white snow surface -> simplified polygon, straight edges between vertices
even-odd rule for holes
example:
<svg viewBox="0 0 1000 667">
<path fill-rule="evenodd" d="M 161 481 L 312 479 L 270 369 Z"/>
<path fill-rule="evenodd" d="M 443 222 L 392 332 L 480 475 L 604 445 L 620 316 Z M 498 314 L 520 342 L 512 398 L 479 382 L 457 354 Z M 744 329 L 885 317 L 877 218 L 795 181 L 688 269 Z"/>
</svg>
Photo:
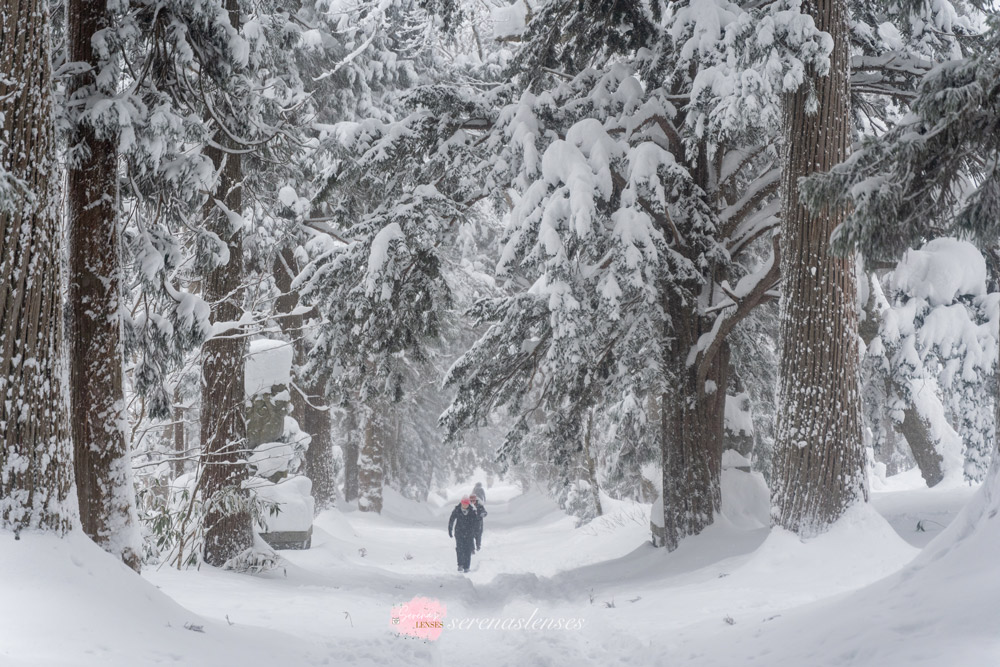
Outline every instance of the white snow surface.
<svg viewBox="0 0 1000 667">
<path fill-rule="evenodd" d="M 742 467 L 751 467 L 751 461 L 737 451 L 732 449 L 727 449 L 723 451 L 721 464 L 723 469 Z M 723 489 L 725 489 L 725 484 L 723 481 Z"/>
<path fill-rule="evenodd" d="M 805 542 L 792 534 L 723 515 L 703 534 L 685 540 L 673 554 L 652 547 L 648 540 L 649 506 L 602 497 L 606 515 L 580 527 L 539 491 L 502 483 L 487 486 L 488 507 L 483 544 L 468 575 L 456 574 L 454 544 L 445 531 L 450 510 L 475 482 L 471 479 L 417 504 L 387 488 L 381 516 L 344 507 L 323 512 L 315 520 L 312 550 L 281 552 L 286 561 L 280 569 L 253 577 L 204 567 L 199 570 L 147 569 L 140 579 L 78 534 L 66 539 L 23 533 L 20 541 L 0 531 L 0 560 L 3 564 L 0 665 L 403 665 L 628 665 L 708 667 L 742 665 L 781 667 L 950 665 L 956 667 L 1000 664 L 1000 564 L 999 479 L 990 493 L 956 485 L 928 490 L 913 472 L 879 481 L 871 504 L 855 507 L 827 533 Z M 390 622 L 391 609 L 418 596 L 430 598 L 444 606 L 444 629 L 437 641 L 399 637 Z M 544 630 L 480 629 L 476 622 L 532 617 L 574 619 L 583 629 Z M 742 489 L 744 507 L 760 490 L 751 474 L 729 469 L 739 482 L 723 480 L 729 494 Z M 941 530 L 968 501 L 968 505 L 947 530 Z M 185 629 L 185 623 L 203 626 L 204 633 Z M 914 530 L 919 519 L 927 530 Z"/>
<path fill-rule="evenodd" d="M 747 472 L 736 469 L 735 465 L 731 466 L 726 465 L 725 455 L 731 453 L 743 461 L 736 463 L 731 457 L 730 462 L 739 465 L 750 464 L 734 450 L 725 450 L 721 482 L 722 488 L 722 515 L 737 528 L 749 530 L 764 528 L 770 525 L 770 493 L 763 475 L 758 472 Z"/>
<path fill-rule="evenodd" d="M 0 562 L 4 566 L 0 587 L 0 664 L 5 667 L 38 666 L 62 667 L 173 664 L 191 666 L 284 664 L 281 646 L 295 639 L 262 627 L 241 624 L 229 626 L 224 617 L 205 618 L 184 607 L 95 545 L 78 530 L 62 540 L 50 534 L 22 532 L 17 542 L 10 532 L 0 531 Z"/>
<path fill-rule="evenodd" d="M 724 410 L 724 420 L 725 428 L 736 435 L 753 435 L 754 431 L 752 417 L 752 413 L 750 409 L 750 398 L 748 392 L 741 392 L 740 394 L 734 395 L 727 395 Z"/>
<path fill-rule="evenodd" d="M 293 358 L 293 347 L 285 341 L 263 338 L 250 341 L 245 370 L 245 389 L 247 396 L 253 396 L 270 391 L 272 386 L 281 385 L 289 386 L 291 382 L 291 370 Z"/>
<path fill-rule="evenodd" d="M 915 298 L 925 299 L 933 306 L 951 304 L 960 295 L 980 296 L 985 294 L 987 276 L 985 258 L 971 243 L 948 237 L 932 240 L 918 250 L 909 249 L 893 272 L 893 282 L 897 288 Z"/>
<path fill-rule="evenodd" d="M 493 24 L 493 37 L 499 39 L 521 35 L 525 31 L 527 14 L 527 7 L 524 0 L 517 0 L 513 4 L 491 10 L 491 16 Z"/>
<path fill-rule="evenodd" d="M 277 504 L 278 514 L 263 517 L 267 526 L 256 525 L 257 531 L 263 532 L 307 531 L 312 524 L 315 505 L 315 501 L 311 494 L 312 482 L 305 476 L 300 475 L 282 479 L 277 484 L 261 478 L 252 478 L 247 485 L 264 501 Z"/>
<path fill-rule="evenodd" d="M 296 457 L 296 449 L 294 443 L 282 442 L 266 442 L 257 446 L 248 458 L 248 462 L 260 478 L 270 477 L 278 472 L 287 471 Z"/>
</svg>

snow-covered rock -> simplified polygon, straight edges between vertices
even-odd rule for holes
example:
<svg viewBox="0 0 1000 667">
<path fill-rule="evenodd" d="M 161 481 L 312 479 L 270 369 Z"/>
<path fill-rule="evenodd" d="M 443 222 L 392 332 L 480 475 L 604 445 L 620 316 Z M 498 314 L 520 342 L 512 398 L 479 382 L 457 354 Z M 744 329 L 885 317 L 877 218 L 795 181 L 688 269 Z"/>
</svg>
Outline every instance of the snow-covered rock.
<svg viewBox="0 0 1000 667">
<path fill-rule="evenodd" d="M 721 464 L 723 470 L 735 468 L 750 468 L 751 464 L 750 460 L 735 450 L 731 449 L 728 449 L 723 452 Z"/>
<path fill-rule="evenodd" d="M 264 517 L 267 526 L 257 525 L 259 532 L 291 532 L 308 531 L 312 524 L 315 506 L 315 502 L 311 494 L 312 482 L 307 477 L 301 475 L 284 479 L 276 483 L 257 477 L 248 481 L 247 485 L 258 497 L 266 502 L 277 504 L 280 511 L 277 515 Z"/>
<path fill-rule="evenodd" d="M 249 457 L 248 462 L 260 477 L 270 477 L 279 472 L 287 471 L 296 457 L 296 448 L 294 444 L 283 442 L 268 442 L 257 446 Z"/>
<path fill-rule="evenodd" d="M 288 386 L 291 382 L 291 371 L 293 356 L 292 346 L 288 342 L 270 339 L 259 339 L 250 341 L 245 371 L 245 390 L 248 398 L 268 391 L 274 386 L 281 385 Z"/>
</svg>

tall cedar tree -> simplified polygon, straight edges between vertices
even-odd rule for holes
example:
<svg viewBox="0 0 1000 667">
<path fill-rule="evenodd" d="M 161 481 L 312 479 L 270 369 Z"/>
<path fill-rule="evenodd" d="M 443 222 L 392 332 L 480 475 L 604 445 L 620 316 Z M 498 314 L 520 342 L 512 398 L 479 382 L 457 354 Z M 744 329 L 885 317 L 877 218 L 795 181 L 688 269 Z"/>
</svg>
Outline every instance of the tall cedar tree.
<svg viewBox="0 0 1000 667">
<path fill-rule="evenodd" d="M 218 325 L 215 334 L 202 346 L 202 382 L 201 427 L 202 460 L 204 464 L 203 488 L 206 500 L 204 561 L 218 567 L 252 545 L 253 537 L 249 506 L 247 502 L 226 503 L 225 498 L 234 496 L 244 502 L 248 492 L 241 487 L 248 474 L 245 464 L 246 430 L 244 375 L 245 371 L 246 339 L 240 327 L 233 325 L 222 331 Z M 215 136 L 215 144 L 204 149 L 219 175 L 216 194 L 205 203 L 206 228 L 217 235 L 228 247 L 228 260 L 206 273 L 203 282 L 203 296 L 213 307 L 213 319 L 217 323 L 236 323 L 243 312 L 243 240 L 242 221 L 236 223 L 228 213 L 242 211 L 242 175 L 240 151 L 221 129 Z M 225 0 L 224 7 L 234 28 L 240 25 L 239 0 Z"/>
<path fill-rule="evenodd" d="M 131 3 L 113 42 L 138 76 L 117 101 L 131 115 L 136 139 L 122 150 L 128 164 L 130 256 L 136 282 L 141 286 L 129 328 L 131 345 L 139 355 L 132 377 L 147 413 L 154 419 L 169 419 L 174 388 L 169 386 L 170 371 L 182 362 L 185 350 L 202 343 L 201 420 L 202 476 L 197 488 L 206 562 L 220 566 L 252 544 L 251 499 L 241 485 L 247 474 L 244 371 L 246 339 L 257 331 L 246 311 L 253 304 L 244 287 L 244 257 L 257 249 L 246 240 L 248 222 L 266 224 L 264 211 L 273 211 L 289 144 L 296 143 L 297 110 L 306 98 L 288 52 L 301 34 L 285 12 L 270 5 L 210 1 L 172 2 Z"/>
<path fill-rule="evenodd" d="M 786 95 L 785 145 L 781 226 L 782 283 L 780 329 L 779 407 L 772 495 L 776 523 L 803 535 L 818 532 L 837 519 L 851 504 L 868 498 L 864 475 L 864 446 L 862 440 L 855 272 L 853 258 L 831 256 L 829 237 L 843 218 L 844 208 L 833 206 L 811 213 L 800 200 L 797 180 L 818 171 L 826 171 L 846 158 L 851 135 L 849 102 L 847 6 L 843 0 L 817 0 L 807 6 L 818 28 L 831 34 L 833 46 L 828 73 L 810 72 L 816 99 L 807 87 Z"/>
<path fill-rule="evenodd" d="M 50 64 L 49 17 L 43 0 L 6 0 L 0 4 L 0 150 L 0 286 L 0 396 L 0 523 L 0 527 L 17 531 L 27 528 L 64 532 L 70 530 L 76 518 L 68 498 L 72 490 L 72 448 L 69 432 L 62 331 L 59 206 Z"/>
<path fill-rule="evenodd" d="M 69 240 L 69 322 L 71 421 L 74 450 L 76 482 L 82 528 L 94 541 L 138 571 L 140 565 L 131 464 L 125 428 L 127 422 L 122 375 L 123 346 L 121 310 L 123 306 L 121 233 L 118 214 L 117 155 L 115 137 L 101 135 L 85 117 L 91 106 L 102 100 L 96 80 L 104 65 L 93 47 L 94 36 L 109 26 L 107 3 L 100 0 L 70 0 L 67 5 L 67 31 L 68 61 L 79 64 L 68 84 L 69 116 L 73 119 L 68 176 L 67 208 Z M 114 76 L 110 92 L 114 94 Z"/>
<path fill-rule="evenodd" d="M 202 346 L 201 456 L 204 467 L 202 484 L 206 501 L 204 561 L 219 567 L 252 545 L 252 522 L 242 483 L 247 478 L 246 459 L 246 428 L 244 379 L 245 371 L 246 339 L 240 327 L 232 326 L 218 331 Z M 203 296 L 213 307 L 214 321 L 234 324 L 242 315 L 243 273 L 243 234 L 213 200 L 206 203 L 206 226 L 228 245 L 229 261 L 207 272 L 203 280 Z M 240 153 L 227 151 L 223 148 L 209 147 L 205 151 L 220 174 L 216 196 L 231 211 L 242 210 Z M 234 26 L 238 20 L 235 0 L 227 0 L 226 7 L 232 14 Z"/>
</svg>

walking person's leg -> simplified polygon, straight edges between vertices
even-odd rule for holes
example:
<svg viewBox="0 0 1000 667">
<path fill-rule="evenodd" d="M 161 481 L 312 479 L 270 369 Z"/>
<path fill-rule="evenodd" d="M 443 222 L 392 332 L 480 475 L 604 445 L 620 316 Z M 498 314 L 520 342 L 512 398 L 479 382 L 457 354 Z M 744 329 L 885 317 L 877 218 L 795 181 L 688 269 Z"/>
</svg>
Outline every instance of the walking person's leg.
<svg viewBox="0 0 1000 667">
<path fill-rule="evenodd" d="M 467 571 L 471 565 L 471 555 L 473 543 L 472 538 L 468 538 L 463 540 L 460 566 Z"/>
</svg>

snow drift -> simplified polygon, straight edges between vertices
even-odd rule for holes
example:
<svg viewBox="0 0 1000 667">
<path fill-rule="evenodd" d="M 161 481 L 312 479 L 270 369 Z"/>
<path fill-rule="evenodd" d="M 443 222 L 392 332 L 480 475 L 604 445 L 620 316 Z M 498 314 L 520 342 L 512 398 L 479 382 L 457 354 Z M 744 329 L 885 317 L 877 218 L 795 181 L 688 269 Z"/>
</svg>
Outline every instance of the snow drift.
<svg viewBox="0 0 1000 667">
<path fill-rule="evenodd" d="M 9 667 L 21 665 L 64 667 L 74 666 L 145 665 L 164 663 L 200 666 L 274 664 L 310 664 L 316 661 L 301 650 L 302 642 L 273 631 L 209 620 L 185 609 L 77 531 L 61 539 L 51 534 L 22 532 L 18 541 L 10 532 L 0 531 L 0 561 L 3 565 L 2 604 L 0 611 L 0 664 Z"/>
</svg>

